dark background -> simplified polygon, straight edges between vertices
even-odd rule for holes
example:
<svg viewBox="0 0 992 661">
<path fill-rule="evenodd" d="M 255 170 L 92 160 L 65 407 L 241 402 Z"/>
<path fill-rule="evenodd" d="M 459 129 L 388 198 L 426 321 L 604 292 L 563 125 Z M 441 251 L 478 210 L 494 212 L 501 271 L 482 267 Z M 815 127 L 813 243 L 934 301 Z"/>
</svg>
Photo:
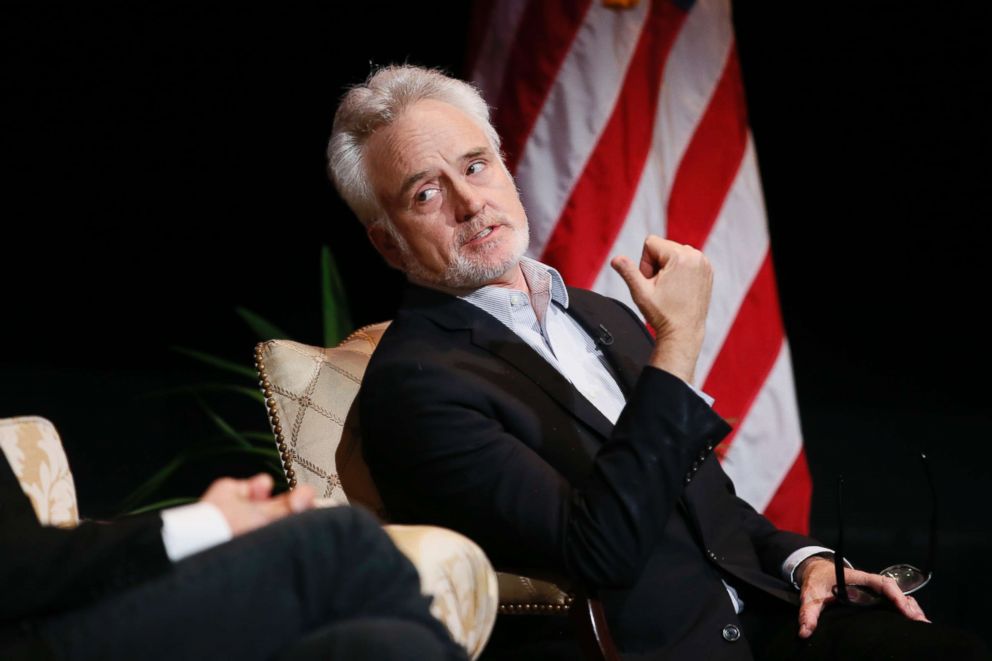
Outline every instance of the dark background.
<svg viewBox="0 0 992 661">
<path fill-rule="evenodd" d="M 54 421 L 66 444 L 85 516 L 117 514 L 122 498 L 179 451 L 217 436 L 216 427 L 188 394 L 147 394 L 199 382 L 255 384 L 207 367 L 172 349 L 176 346 L 202 350 L 250 367 L 256 337 L 233 311 L 240 305 L 270 319 L 298 341 L 320 344 L 319 250 L 329 244 L 343 276 L 356 326 L 392 317 L 401 280 L 384 267 L 325 178 L 323 154 L 336 102 L 346 85 L 363 80 L 371 63 L 407 61 L 460 71 L 470 9 L 457 3 L 424 2 L 298 10 L 270 6 L 226 12 L 193 7 L 3 9 L 4 175 L 2 274 L 5 292 L 0 416 L 40 414 Z M 928 448 L 938 482 L 940 533 L 937 580 L 919 598 L 932 618 L 981 631 L 990 618 L 992 524 L 987 509 L 990 482 L 987 325 L 988 117 L 988 19 L 978 5 L 889 2 L 861 6 L 833 3 L 740 3 L 735 19 L 810 467 L 814 478 L 813 532 L 829 544 L 836 540 L 833 476 L 842 471 L 847 480 L 849 558 L 871 570 L 896 561 L 924 562 L 929 503 L 915 452 Z M 267 430 L 262 405 L 221 391 L 209 404 L 240 429 Z M 204 465 L 181 471 L 158 496 L 196 495 L 215 473 L 250 470 L 236 465 Z"/>
</svg>

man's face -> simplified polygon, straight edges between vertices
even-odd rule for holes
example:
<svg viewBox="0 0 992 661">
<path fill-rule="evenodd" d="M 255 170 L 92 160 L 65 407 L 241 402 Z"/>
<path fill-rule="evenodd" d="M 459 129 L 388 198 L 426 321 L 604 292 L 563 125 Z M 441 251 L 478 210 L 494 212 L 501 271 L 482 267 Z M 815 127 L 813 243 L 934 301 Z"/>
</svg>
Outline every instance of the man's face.
<svg viewBox="0 0 992 661">
<path fill-rule="evenodd" d="M 465 113 L 446 103 L 424 99 L 404 111 L 391 125 L 375 132 L 368 141 L 366 158 L 371 179 L 380 203 L 393 224 L 394 232 L 381 225 L 369 229 L 370 238 L 390 264 L 404 271 L 410 279 L 423 284 L 459 289 L 510 281 L 529 240 L 527 219 L 513 182 L 482 131 Z"/>
</svg>

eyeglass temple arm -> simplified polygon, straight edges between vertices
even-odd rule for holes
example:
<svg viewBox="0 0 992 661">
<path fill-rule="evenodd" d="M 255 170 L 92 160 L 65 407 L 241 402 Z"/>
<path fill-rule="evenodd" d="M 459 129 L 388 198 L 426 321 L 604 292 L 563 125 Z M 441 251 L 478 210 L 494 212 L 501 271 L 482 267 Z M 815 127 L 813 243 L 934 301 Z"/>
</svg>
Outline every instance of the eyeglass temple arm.
<svg viewBox="0 0 992 661">
<path fill-rule="evenodd" d="M 844 603 L 848 603 L 849 601 L 847 590 L 844 578 L 844 515 L 842 491 L 843 481 L 843 475 L 837 474 L 836 495 L 838 523 L 838 535 L 836 549 L 834 555 L 834 563 L 836 586 L 836 595 L 839 600 Z"/>
<path fill-rule="evenodd" d="M 929 547 L 927 563 L 923 569 L 923 574 L 927 577 L 931 576 L 936 563 L 936 546 L 938 522 L 937 511 L 937 496 L 929 461 L 925 452 L 921 452 L 920 457 L 930 494 L 931 500 L 931 514 L 929 536 Z"/>
</svg>

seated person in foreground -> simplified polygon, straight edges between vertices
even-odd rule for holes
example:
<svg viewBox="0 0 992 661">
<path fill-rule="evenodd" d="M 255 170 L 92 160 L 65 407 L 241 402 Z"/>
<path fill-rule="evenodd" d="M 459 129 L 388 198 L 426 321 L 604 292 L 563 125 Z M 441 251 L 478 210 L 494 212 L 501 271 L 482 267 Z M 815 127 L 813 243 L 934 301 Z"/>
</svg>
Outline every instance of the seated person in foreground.
<svg viewBox="0 0 992 661">
<path fill-rule="evenodd" d="M 556 572 L 584 585 L 601 597 L 613 637 L 622 651 L 657 658 L 715 659 L 786 658 L 797 650 L 813 658 L 838 636 L 858 646 L 863 626 L 928 653 L 955 645 L 955 632 L 928 624 L 914 598 L 902 595 L 890 579 L 848 568 L 847 582 L 868 586 L 885 595 L 892 608 L 840 619 L 821 613 L 834 585 L 834 568 L 826 548 L 807 537 L 779 530 L 741 499 L 711 451 L 731 429 L 691 385 L 703 337 L 712 281 L 711 265 L 698 250 L 653 236 L 646 240 L 639 266 L 622 256 L 613 260 L 656 339 L 631 310 L 615 300 L 565 285 L 557 271 L 523 256 L 528 244 L 528 222 L 482 98 L 472 86 L 430 70 L 401 65 L 380 70 L 345 96 L 337 111 L 328 151 L 330 176 L 384 258 L 410 280 L 403 304 L 370 361 L 359 397 L 365 456 L 388 511 L 396 522 L 430 522 L 463 532 L 479 543 L 498 567 Z"/>
<path fill-rule="evenodd" d="M 272 498 L 272 478 L 263 474 L 247 480 L 223 479 L 214 482 L 197 504 L 105 523 L 85 522 L 71 529 L 42 526 L 12 470 L 0 452 L 0 659 L 180 660 L 191 659 L 465 659 L 465 652 L 451 640 L 445 627 L 428 613 L 429 599 L 421 594 L 417 570 L 394 545 L 372 516 L 355 507 L 313 509 L 314 493 L 307 485 Z"/>
</svg>

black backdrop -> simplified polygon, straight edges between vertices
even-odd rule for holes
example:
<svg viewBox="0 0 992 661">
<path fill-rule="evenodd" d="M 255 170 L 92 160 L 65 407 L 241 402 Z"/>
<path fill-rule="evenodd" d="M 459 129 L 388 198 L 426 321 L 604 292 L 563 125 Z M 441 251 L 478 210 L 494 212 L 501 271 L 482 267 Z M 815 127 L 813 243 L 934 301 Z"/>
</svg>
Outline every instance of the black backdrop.
<svg viewBox="0 0 992 661">
<path fill-rule="evenodd" d="M 357 325 L 392 317 L 401 280 L 382 265 L 323 175 L 323 152 L 336 100 L 346 85 L 363 79 L 371 63 L 414 62 L 460 71 L 470 9 L 457 3 L 424 2 L 299 9 L 264 7 L 227 11 L 147 5 L 122 9 L 5 7 L 4 160 L 2 416 L 39 413 L 55 421 L 69 452 L 84 515 L 115 514 L 122 497 L 179 451 L 214 433 L 212 424 L 188 396 L 147 396 L 154 390 L 223 378 L 171 347 L 202 349 L 250 367 L 254 336 L 233 311 L 240 305 L 269 318 L 299 341 L 320 343 L 319 248 L 329 244 L 342 273 Z M 813 531 L 829 544 L 835 536 L 834 475 L 843 471 L 848 481 L 850 557 L 875 570 L 894 560 L 923 561 L 928 504 L 914 452 L 929 448 L 938 480 L 941 520 L 938 579 L 920 599 L 933 617 L 979 629 L 989 620 L 991 580 L 983 570 L 992 546 L 987 494 L 989 425 L 984 224 L 988 177 L 987 19 L 975 5 L 889 2 L 866 5 L 739 3 L 734 16 L 763 182 L 784 317 L 789 336 L 807 451 L 815 485 Z M 262 407 L 220 394 L 211 405 L 241 428 L 265 429 Z M 180 472 L 160 495 L 196 494 L 219 470 L 243 472 L 247 467 L 214 465 Z"/>
</svg>

